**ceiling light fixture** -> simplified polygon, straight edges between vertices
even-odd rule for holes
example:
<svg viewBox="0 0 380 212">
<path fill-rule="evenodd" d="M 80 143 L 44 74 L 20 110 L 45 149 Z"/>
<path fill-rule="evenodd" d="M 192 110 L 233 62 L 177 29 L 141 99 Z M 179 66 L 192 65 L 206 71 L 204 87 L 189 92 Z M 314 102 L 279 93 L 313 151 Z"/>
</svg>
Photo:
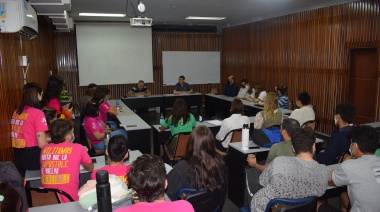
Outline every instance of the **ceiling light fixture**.
<svg viewBox="0 0 380 212">
<path fill-rule="evenodd" d="M 193 16 L 189 16 L 184 19 L 199 20 L 223 20 L 227 18 L 225 17 L 205 17 Z"/>
<path fill-rule="evenodd" d="M 141 13 L 144 13 L 145 11 L 145 5 L 140 1 L 139 0 L 138 9 Z"/>
<path fill-rule="evenodd" d="M 101 13 L 79 13 L 79 16 L 92 16 L 107 17 L 124 17 L 127 15 L 125 14 L 117 14 Z"/>
</svg>

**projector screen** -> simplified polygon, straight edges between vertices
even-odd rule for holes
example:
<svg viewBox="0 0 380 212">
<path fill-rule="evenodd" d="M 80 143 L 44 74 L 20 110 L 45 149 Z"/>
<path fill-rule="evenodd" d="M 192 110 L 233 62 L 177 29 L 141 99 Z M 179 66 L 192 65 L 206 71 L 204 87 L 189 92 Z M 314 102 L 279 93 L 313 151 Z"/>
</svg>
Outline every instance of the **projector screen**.
<svg viewBox="0 0 380 212">
<path fill-rule="evenodd" d="M 131 28 L 129 24 L 119 23 L 76 23 L 77 49 L 78 61 L 79 83 L 82 87 L 91 83 L 95 83 L 100 85 L 137 83 L 140 79 L 146 82 L 153 82 L 152 42 L 152 35 L 151 28 Z"/>
<path fill-rule="evenodd" d="M 185 76 L 185 81 L 190 84 L 201 84 L 216 83 L 220 83 L 220 52 L 216 52 L 206 51 L 202 52 L 198 51 L 163 51 L 162 57 L 163 69 L 163 83 L 167 85 L 175 85 L 178 81 L 178 77 L 182 75 Z"/>
</svg>

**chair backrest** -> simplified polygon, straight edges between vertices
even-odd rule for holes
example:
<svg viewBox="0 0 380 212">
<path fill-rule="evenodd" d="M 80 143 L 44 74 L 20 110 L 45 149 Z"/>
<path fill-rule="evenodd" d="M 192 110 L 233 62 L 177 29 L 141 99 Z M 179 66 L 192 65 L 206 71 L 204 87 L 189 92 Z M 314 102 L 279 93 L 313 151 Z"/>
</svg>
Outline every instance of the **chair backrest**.
<svg viewBox="0 0 380 212">
<path fill-rule="evenodd" d="M 195 211 L 200 212 L 206 212 L 219 211 L 220 206 L 221 207 L 219 202 L 220 198 L 220 191 L 216 189 L 215 190 L 211 192 L 207 192 L 205 191 L 197 193 L 190 195 L 185 198 L 193 207 Z"/>
<path fill-rule="evenodd" d="M 319 126 L 319 122 L 316 120 L 311 120 L 307 121 L 303 124 L 302 124 L 301 128 L 308 127 L 309 127 L 315 131 L 318 127 Z"/>
<path fill-rule="evenodd" d="M 265 212 L 269 212 L 272 211 L 272 208 L 277 205 L 282 205 L 277 207 L 278 211 L 285 212 L 283 211 L 290 212 L 295 212 L 299 211 L 308 212 L 314 212 L 316 211 L 317 203 L 317 198 L 313 196 L 298 199 L 284 198 L 275 198 L 270 201 L 267 206 Z"/>
<path fill-rule="evenodd" d="M 32 191 L 35 191 L 39 193 L 43 193 L 54 192 L 54 193 L 56 197 L 58 202 L 61 203 L 61 201 L 58 195 L 59 194 L 60 194 L 66 197 L 70 202 L 74 202 L 74 200 L 69 194 L 64 191 L 57 189 L 52 188 L 48 188 L 38 187 L 40 188 L 29 187 L 28 189 Z"/>
<path fill-rule="evenodd" d="M 222 142 L 226 140 L 229 135 L 232 134 L 230 142 L 240 142 L 241 140 L 242 133 L 242 129 L 241 128 L 239 129 L 234 129 L 228 132 L 223 139 Z"/>
<path fill-rule="evenodd" d="M 173 159 L 176 160 L 183 158 L 186 154 L 187 145 L 190 134 L 191 133 L 179 133 L 178 135 L 176 149 L 175 147 L 174 155 Z"/>
</svg>

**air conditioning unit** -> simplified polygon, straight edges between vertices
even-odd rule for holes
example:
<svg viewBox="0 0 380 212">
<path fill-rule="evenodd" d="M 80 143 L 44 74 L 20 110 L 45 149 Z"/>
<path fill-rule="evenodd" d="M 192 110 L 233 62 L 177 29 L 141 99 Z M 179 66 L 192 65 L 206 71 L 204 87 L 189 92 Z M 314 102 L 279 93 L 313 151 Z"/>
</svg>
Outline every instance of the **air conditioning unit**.
<svg viewBox="0 0 380 212">
<path fill-rule="evenodd" d="M 131 27 L 151 27 L 153 22 L 153 19 L 152 18 L 142 17 L 138 17 L 136 18 L 130 18 L 130 23 Z"/>
<path fill-rule="evenodd" d="M 14 33 L 16 32 L 26 37 L 30 40 L 34 38 L 38 35 L 38 23 L 37 16 L 36 12 L 30 4 L 24 0 L 0 0 L 0 33 Z"/>
</svg>

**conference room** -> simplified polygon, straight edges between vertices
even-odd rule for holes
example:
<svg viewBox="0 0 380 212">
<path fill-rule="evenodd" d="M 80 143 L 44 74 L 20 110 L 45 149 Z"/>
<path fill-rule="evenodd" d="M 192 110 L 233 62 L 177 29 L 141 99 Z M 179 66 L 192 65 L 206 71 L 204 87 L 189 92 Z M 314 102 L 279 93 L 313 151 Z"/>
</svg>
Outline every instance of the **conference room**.
<svg viewBox="0 0 380 212">
<path fill-rule="evenodd" d="M 356 125 L 368 124 L 376 128 L 380 119 L 379 61 L 380 29 L 380 2 L 373 0 L 324 0 L 306 1 L 302 0 L 286 1 L 282 0 L 220 1 L 173 1 L 161 2 L 149 0 L 136 1 L 132 0 L 58 0 L 48 4 L 42 0 L 15 0 L 33 15 L 10 9 L 10 0 L 0 0 L 0 90 L 1 103 L 0 108 L 1 125 L 0 162 L 17 160 L 17 154 L 13 145 L 11 120 L 14 112 L 23 102 L 23 89 L 25 84 L 33 82 L 39 84 L 43 92 L 41 96 L 48 92 L 48 81 L 51 76 L 57 76 L 64 81 L 64 89 L 69 97 L 60 99 L 59 104 L 63 106 L 69 103 L 73 107 L 75 143 L 87 144 L 87 137 L 80 133 L 84 114 L 79 105 L 81 99 L 87 95 L 88 87 L 91 83 L 108 89 L 106 102 L 110 105 L 119 105 L 116 127 L 128 134 L 131 151 L 137 151 L 142 154 L 165 155 L 166 151 L 162 144 L 172 135 L 171 129 L 161 130 L 162 120 L 172 115 L 175 102 L 180 98 L 185 100 L 188 110 L 193 116 L 197 126 L 207 126 L 215 137 L 219 131 L 224 119 L 231 116 L 231 104 L 238 95 L 226 96 L 225 89 L 234 84 L 237 90 L 245 89 L 240 82 L 247 79 L 252 89 L 266 91 L 268 97 L 272 93 L 278 94 L 278 85 L 284 85 L 290 107 L 279 109 L 286 119 L 299 107 L 299 94 L 306 91 L 311 97 L 310 103 L 315 114 L 315 133 L 317 138 L 316 151 L 326 148 L 331 137 L 340 127 L 333 122 L 337 114 L 337 106 L 344 103 L 351 103 L 357 109 L 351 124 Z M 228 172 L 228 183 L 223 211 L 236 211 L 244 205 L 245 172 L 247 156 L 254 153 L 259 161 L 267 159 L 270 148 L 242 150 L 240 139 L 237 143 L 230 143 L 227 156 L 223 156 Z M 250 120 L 250 135 L 252 135 L 257 114 L 265 110 L 265 104 L 260 104 L 257 92 L 252 101 L 245 97 L 241 98 L 245 114 Z M 33 16 L 16 29 L 10 19 L 29 15 Z M 337 209 L 341 206 L 339 193 L 326 202 Z M 33 207 L 43 206 L 38 199 L 44 198 L 32 191 Z M 189 85 L 191 92 L 176 94 L 177 89 Z M 134 86 L 144 94 L 134 94 Z M 119 14 L 119 17 L 108 17 L 104 14 Z M 166 164 L 176 167 L 170 160 Z M 138 87 L 141 80 L 144 87 Z M 147 89 L 150 95 L 144 95 Z M 84 184 L 87 177 L 80 182 Z"/>
</svg>

